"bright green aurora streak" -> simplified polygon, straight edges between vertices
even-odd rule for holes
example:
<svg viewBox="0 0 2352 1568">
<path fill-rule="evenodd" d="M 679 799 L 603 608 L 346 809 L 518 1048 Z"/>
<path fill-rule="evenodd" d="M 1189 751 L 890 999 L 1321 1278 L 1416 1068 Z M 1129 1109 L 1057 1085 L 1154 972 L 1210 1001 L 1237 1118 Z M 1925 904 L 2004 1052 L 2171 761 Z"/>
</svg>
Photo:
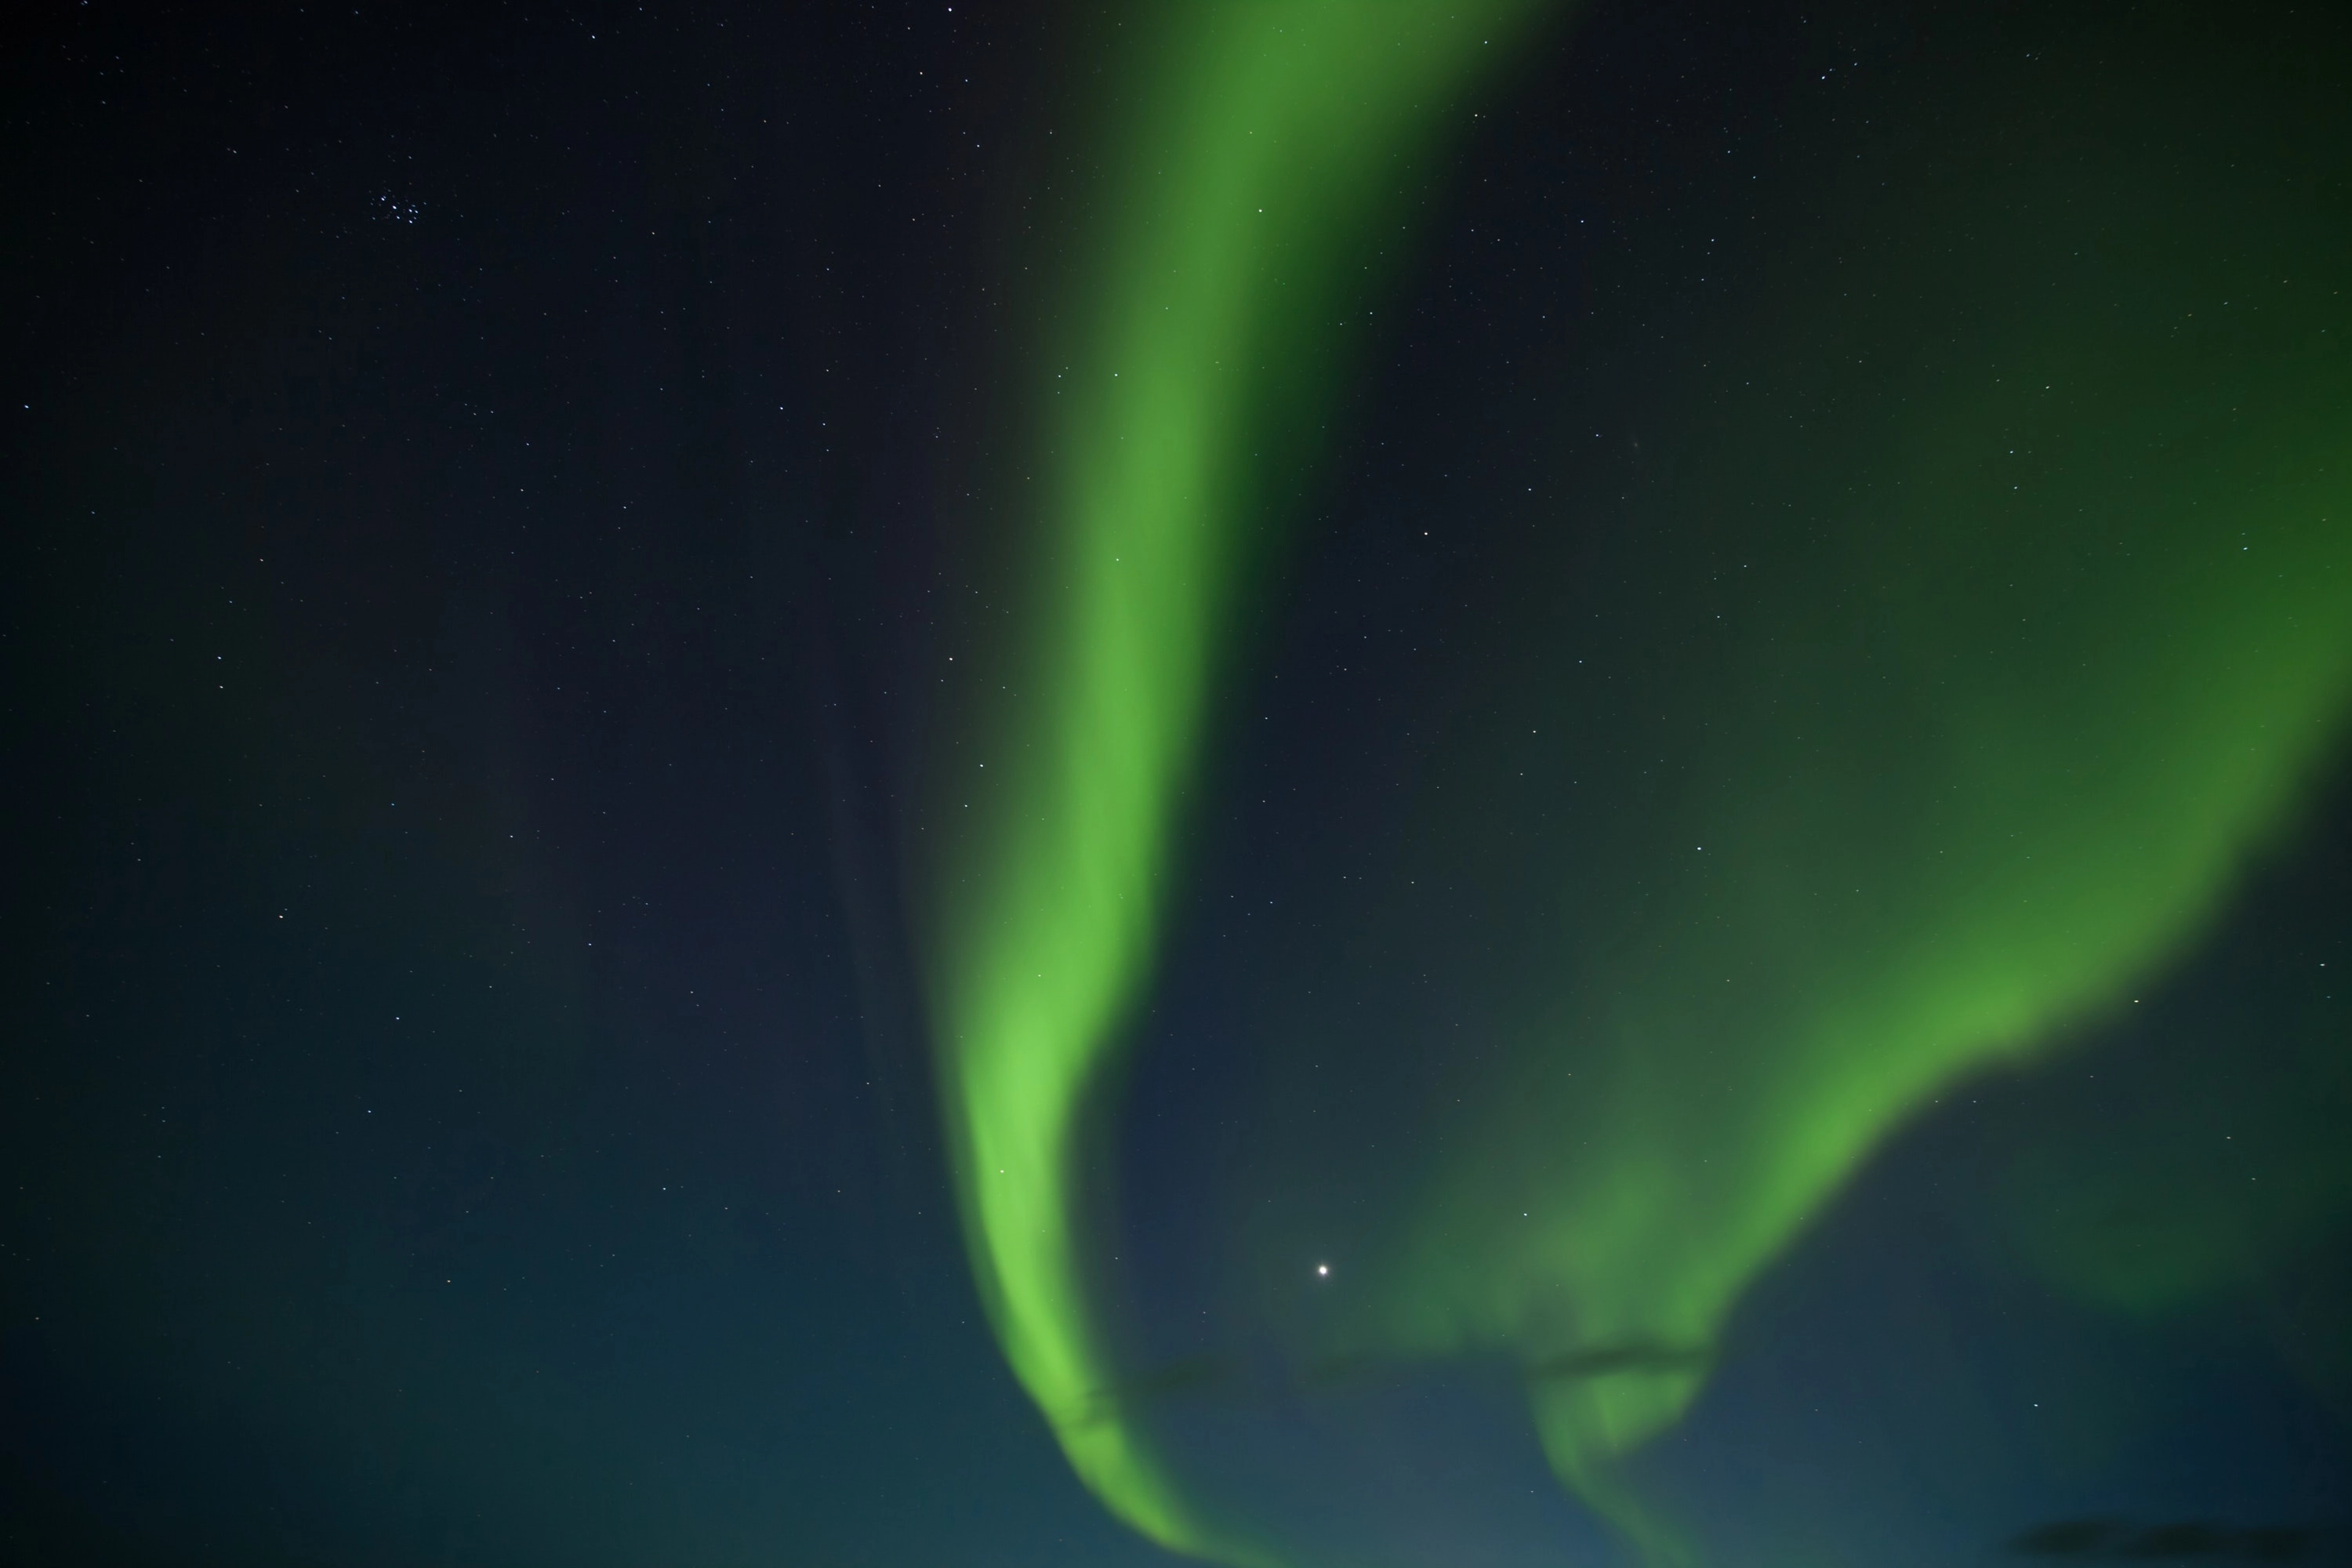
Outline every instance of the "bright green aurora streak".
<svg viewBox="0 0 2352 1568">
<path fill-rule="evenodd" d="M 1729 619 L 1632 646 L 1606 702 L 1558 674 L 1529 673 L 1477 752 L 1492 763 L 1538 726 L 1579 746 L 1575 822 L 1541 841 L 1492 784 L 1449 790 L 1409 855 L 1528 933 L 1517 958 L 1483 963 L 1507 1067 L 1466 1086 L 1446 1162 L 1426 1172 L 1321 1351 L 1517 1360 L 1554 1468 L 1655 1550 L 1671 1544 L 1612 1477 L 1613 1464 L 1685 1411 L 1738 1297 L 1888 1131 L 1962 1075 L 2046 1047 L 2191 941 L 2337 734 L 2352 664 L 2351 434 L 2339 297 L 2281 280 L 2328 276 L 2326 220 L 2282 218 L 2227 286 L 2179 236 L 2255 234 L 2272 209 L 2179 211 L 2173 172 L 2051 159 L 2046 191 L 1999 179 L 1923 200 L 1916 232 L 1792 274 L 1771 331 L 1717 350 L 1681 447 L 1688 469 L 1738 477 L 1623 521 L 1630 603 L 1687 602 L 1695 559 L 1743 574 Z M 1236 617 L 1269 476 L 1311 444 L 1370 234 L 1392 231 L 1397 164 L 1433 142 L 1457 96 L 1539 9 L 1534 3 L 1287 3 L 1171 6 L 1108 156 L 1124 197 L 1084 245 L 1077 349 L 1045 395 L 1046 514 L 1002 707 L 980 736 L 989 766 L 938 872 L 926 953 L 950 1130 L 973 1264 L 1006 1355 L 1083 1478 L 1121 1518 L 1168 1546 L 1239 1561 L 1264 1558 L 1187 1497 L 1117 1399 L 1113 1348 L 1083 1251 L 1086 1128 L 1152 961 L 1181 811 Z M 1783 413 L 1737 413 L 1753 388 L 1778 384 L 1788 405 L 1846 411 L 1801 438 Z M 2058 265 L 2103 253 L 2117 260 L 2053 292 Z M 2267 313 L 2221 311 L 2259 286 Z M 2238 190 L 2218 154 L 2207 190 Z"/>
<path fill-rule="evenodd" d="M 1112 221 L 1089 242 L 1095 295 L 1074 363 L 1051 387 L 1048 518 L 1031 639 L 1012 659 L 1033 700 L 990 737 L 997 792 L 946 883 L 929 972 L 950 1129 L 974 1266 L 1006 1354 L 1081 1476 L 1124 1520 L 1171 1548 L 1232 1552 L 1189 1512 L 1103 1391 L 1114 1381 L 1076 1248 L 1079 1117 L 1150 964 L 1178 811 L 1237 596 L 1233 578 L 1275 426 L 1302 436 L 1342 314 L 1372 268 L 1369 229 L 1397 197 L 1399 167 L 1438 132 L 1459 91 L 1514 40 L 1536 0 L 1236 0 L 1167 6 L 1112 145 L 1120 186 Z"/>
</svg>

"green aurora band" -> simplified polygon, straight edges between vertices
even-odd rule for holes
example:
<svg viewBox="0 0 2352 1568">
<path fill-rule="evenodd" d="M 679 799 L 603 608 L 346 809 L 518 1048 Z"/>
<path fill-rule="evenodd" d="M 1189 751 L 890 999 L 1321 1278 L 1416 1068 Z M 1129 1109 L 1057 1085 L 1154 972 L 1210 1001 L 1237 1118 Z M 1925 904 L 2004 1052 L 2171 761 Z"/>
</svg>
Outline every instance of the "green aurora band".
<svg viewBox="0 0 2352 1568">
<path fill-rule="evenodd" d="M 1741 1293 L 1894 1128 L 1969 1076 L 2047 1053 L 2133 1000 L 2212 925 L 2250 859 L 2290 832 L 2313 774 L 2338 756 L 2352 676 L 2352 321 L 2340 283 L 2347 226 L 2324 148 L 2282 155 L 2263 138 L 2270 105 L 2154 68 L 2101 100 L 2044 111 L 1958 152 L 1931 110 L 1873 126 L 1874 147 L 1919 187 L 1891 210 L 1859 176 L 1815 176 L 1832 215 L 1769 261 L 1766 320 L 1718 322 L 1699 365 L 1675 371 L 1654 463 L 1675 475 L 1632 502 L 1588 491 L 1573 510 L 1613 522 L 1616 600 L 1652 607 L 1616 642 L 1563 626 L 1586 586 L 1529 570 L 1537 620 L 1463 658 L 1450 689 L 1495 668 L 1522 671 L 1517 689 L 1434 750 L 1446 784 L 1385 871 L 1388 886 L 1452 884 L 1458 902 L 1525 928 L 1510 959 L 1457 951 L 1425 923 L 1384 952 L 1372 932 L 1353 963 L 1479 973 L 1503 1066 L 1469 1079 L 1439 1141 L 1450 1152 L 1399 1195 L 1403 1240 L 1371 1239 L 1344 1348 L 1433 1357 L 1502 1352 L 1526 1367 L 1538 1426 L 1556 1471 L 1664 1556 L 1674 1543 L 1612 1473 L 1615 1462 L 1685 1413 Z M 2168 126 L 2183 152 L 2151 154 L 2147 126 Z M 1612 665 L 1603 688 L 1561 645 Z M 2213 106 L 2185 124 L 2176 105 L 2193 93 Z"/>
<path fill-rule="evenodd" d="M 1225 654 L 1253 483 L 1276 458 L 1268 425 L 1308 426 L 1341 314 L 1370 279 L 1369 231 L 1398 196 L 1399 175 L 1480 68 L 1492 65 L 1537 7 L 1532 0 L 1232 0 L 1162 7 L 1109 159 L 1123 178 L 1109 223 L 1087 244 L 1096 292 L 1075 362 L 1050 386 L 1047 523 L 1036 574 L 1052 587 L 1033 608 L 1034 637 L 1011 660 L 1030 699 L 985 743 L 997 775 L 942 894 L 929 976 L 954 1155 L 974 1268 L 1005 1353 L 1079 1473 L 1120 1517 L 1161 1544 L 1195 1552 L 1218 1548 L 1102 1392 L 1114 1382 L 1077 1250 L 1081 1116 L 1150 969 L 1182 791 L 1192 778 L 1216 666 Z"/>
<path fill-rule="evenodd" d="M 1744 483 L 1650 524 L 1693 547 L 1630 565 L 1626 598 L 1665 601 L 1696 557 L 1747 574 L 1719 643 L 1660 648 L 1608 706 L 1548 674 L 1469 751 L 1501 774 L 1515 735 L 1673 714 L 1670 766 L 1607 778 L 1601 741 L 1538 776 L 1578 775 L 1585 826 L 1532 851 L 1458 790 L 1388 868 L 1441 876 L 1541 933 L 1492 970 L 1507 1066 L 1472 1084 L 1405 1217 L 1321 1349 L 1402 1357 L 1505 1356 L 1526 1367 L 1536 1423 L 1557 1473 L 1659 1556 L 1677 1551 L 1612 1468 L 1689 1407 L 1739 1295 L 1893 1128 L 1967 1075 L 2049 1050 L 2196 939 L 2329 752 L 2352 681 L 2352 411 L 2340 297 L 2276 280 L 2327 276 L 2330 236 L 2250 205 L 2231 233 L 2267 235 L 2242 279 L 2191 259 L 2143 268 L 2127 300 L 2095 278 L 2011 310 L 2048 254 L 2168 255 L 2163 173 L 2095 164 L 2037 191 L 1982 190 L 1851 270 L 1790 284 L 1786 330 L 1726 353 L 1696 405 L 1690 450 Z M 1080 1475 L 1119 1517 L 1166 1546 L 1240 1562 L 1269 1559 L 1189 1498 L 1127 1408 L 1091 1248 L 1088 1134 L 1152 963 L 1191 786 L 1280 464 L 1309 453 L 1369 235 L 1391 211 L 1399 163 L 1428 150 L 1481 67 L 1535 19 L 1530 4 L 1288 3 L 1171 9 L 1108 157 L 1132 177 L 1087 245 L 1079 348 L 1046 391 L 1045 525 L 1027 574 L 1033 595 L 979 743 L 988 764 L 929 897 L 926 967 L 953 1157 L 974 1268 L 1005 1354 Z M 1985 246 L 1948 309 L 1916 304 L 1958 235 L 1999 231 L 2000 214 L 2035 204 L 2064 238 Z M 1844 433 L 1790 442 L 1740 406 L 1741 389 L 1775 376 L 1811 406 L 1854 408 Z M 1894 342 L 1915 352 L 1857 398 L 1854 363 Z M 2274 307 L 2253 326 L 2220 316 L 2222 287 Z"/>
</svg>

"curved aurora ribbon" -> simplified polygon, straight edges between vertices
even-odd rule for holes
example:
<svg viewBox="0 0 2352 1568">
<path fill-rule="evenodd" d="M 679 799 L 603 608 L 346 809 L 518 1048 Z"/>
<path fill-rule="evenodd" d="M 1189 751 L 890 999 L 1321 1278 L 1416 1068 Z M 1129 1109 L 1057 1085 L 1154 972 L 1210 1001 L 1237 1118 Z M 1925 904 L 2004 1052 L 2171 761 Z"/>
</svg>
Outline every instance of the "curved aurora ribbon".
<svg viewBox="0 0 2352 1568">
<path fill-rule="evenodd" d="M 1549 825 L 1475 777 L 1448 776 L 1415 868 L 1532 935 L 1523 970 L 1486 973 L 1502 1068 L 1471 1089 L 1392 1248 L 1352 1331 L 1389 1352 L 1517 1357 L 1553 1468 L 1639 1539 L 1675 1554 L 1612 1468 L 1688 1409 L 1742 1294 L 1895 1128 L 1969 1076 L 2047 1056 L 2102 1015 L 2118 1013 L 2207 931 L 2341 744 L 2352 684 L 2352 384 L 2343 297 L 2303 281 L 2330 276 L 2347 211 L 2244 188 L 2221 152 L 2184 167 L 2145 157 L 2120 135 L 2073 168 L 1987 181 L 1980 197 L 1946 198 L 1836 276 L 1774 293 L 1783 323 L 1748 341 L 1725 333 L 1660 461 L 1729 479 L 1655 491 L 1617 514 L 1619 594 L 1655 622 L 1615 643 L 1583 630 L 1574 650 L 1611 663 L 1608 689 L 1576 667 L 1522 672 L 1507 715 L 1448 732 L 1453 758 L 1527 757 L 1528 725 L 1561 736 L 1544 778 L 1574 808 Z M 1791 433 L 1765 414 L 1793 405 L 1838 410 L 1821 433 Z M 1465 806 L 1514 835 L 1483 868 Z M 1885 307 L 1937 279 L 1949 314 Z M 1565 622 L 1579 585 L 1562 581 L 1544 613 Z M 2052 282 L 2060 258 L 2117 258 Z M 1737 584 L 1694 591 L 1695 561 Z"/>
<path fill-rule="evenodd" d="M 1626 533 L 1666 543 L 1620 598 L 1672 604 L 1693 558 L 1755 563 L 1754 589 L 1725 632 L 1627 635 L 1620 679 L 1650 706 L 1608 706 L 1568 669 L 1522 679 L 1545 733 L 1584 737 L 1553 769 L 1579 782 L 1580 814 L 1538 857 L 1520 798 L 1448 789 L 1425 837 L 1431 858 L 1536 940 L 1523 973 L 1491 966 L 1500 1068 L 1474 1086 L 1385 1260 L 1365 1259 L 1339 1352 L 1516 1357 L 1555 1469 L 1659 1554 L 1675 1544 L 1612 1468 L 1688 1407 L 1739 1295 L 1892 1128 L 1959 1078 L 2046 1048 L 2192 941 L 2339 732 L 2352 656 L 2341 359 L 2315 334 L 2197 339 L 2176 329 L 2200 282 L 2171 252 L 2166 171 L 2125 166 L 2044 203 L 2131 257 L 2135 309 L 2001 277 L 1980 247 L 1948 290 L 1983 311 L 1948 324 L 1979 350 L 1964 374 L 1919 346 L 1916 377 L 1879 386 L 1815 345 L 1908 341 L 1850 300 L 1901 298 L 1956 247 L 1933 225 L 1867 289 L 1852 270 L 1783 301 L 1791 326 L 1705 390 L 1725 408 L 1778 377 L 1793 405 L 1841 409 L 1845 437 L 1795 441 L 1783 418 L 1693 432 L 1685 450 L 1737 482 Z M 1272 473 L 1297 454 L 1326 401 L 1348 296 L 1401 160 L 1433 139 L 1447 104 L 1538 1 L 1269 0 L 1168 7 L 1107 159 L 1121 196 L 1082 246 L 1077 351 L 1043 389 L 1045 516 L 999 707 L 980 733 L 988 768 L 940 862 L 926 956 L 947 1121 L 973 1269 L 1006 1356 L 1085 1481 L 1127 1522 L 1170 1547 L 1249 1562 L 1260 1556 L 1180 1489 L 1118 1397 L 1114 1352 L 1083 1250 L 1089 1114 L 1151 967 L 1176 837 Z M 1611 724 L 1674 717 L 1675 768 L 1635 772 Z M 1479 819 L 1513 825 L 1507 871 L 1477 868 Z M 1948 227 L 2006 235 L 2003 205 Z"/>
<path fill-rule="evenodd" d="M 1191 1514 L 1106 1391 L 1114 1380 L 1077 1247 L 1081 1114 L 1149 969 L 1181 797 L 1193 770 L 1215 666 L 1225 655 L 1255 481 L 1312 423 L 1345 309 L 1376 263 L 1369 226 L 1395 194 L 1397 167 L 1435 136 L 1456 93 L 1538 7 L 1537 0 L 1191 0 L 1164 9 L 1114 147 L 1121 200 L 1088 247 L 1095 286 L 1076 360 L 1049 384 L 1048 516 L 1035 580 L 1048 584 L 1011 660 L 1027 700 L 988 734 L 992 784 L 943 880 L 928 971 L 950 1139 L 973 1266 L 1004 1352 L 1079 1474 L 1120 1518 L 1170 1548 L 1246 1556 Z"/>
</svg>

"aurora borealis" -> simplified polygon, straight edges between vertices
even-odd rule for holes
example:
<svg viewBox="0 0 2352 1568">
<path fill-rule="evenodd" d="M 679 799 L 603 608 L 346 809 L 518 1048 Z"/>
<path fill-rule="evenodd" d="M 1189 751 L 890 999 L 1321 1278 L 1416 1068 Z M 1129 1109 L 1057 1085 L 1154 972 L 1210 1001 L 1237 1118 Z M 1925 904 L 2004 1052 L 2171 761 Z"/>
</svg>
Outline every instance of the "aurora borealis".
<svg viewBox="0 0 2352 1568">
<path fill-rule="evenodd" d="M 26 23 L 5 53 L 13 340 L 0 622 L 12 812 L 0 1245 L 0 1556 L 12 1563 L 1077 1568 L 2081 1568 L 2352 1563 L 2352 13 L 2294 4 L 1276 0 L 628 5 L 553 13 L 482 6 L 236 14 L 89 5 Z"/>
<path fill-rule="evenodd" d="M 2189 172 L 2211 232 L 2253 237 L 2243 255 L 2168 256 L 2179 174 L 2063 120 L 2071 168 L 1989 179 L 1889 107 L 1895 142 L 1947 185 L 1937 208 L 1881 215 L 1832 290 L 1780 258 L 1780 321 L 1719 323 L 1735 343 L 1663 413 L 1682 465 L 1740 480 L 1663 490 L 1614 519 L 1617 593 L 1664 605 L 1703 562 L 1715 620 L 1702 642 L 1644 626 L 1600 639 L 1538 625 L 1474 658 L 1535 665 L 1489 717 L 1424 713 L 1453 757 L 1519 758 L 1506 784 L 1468 767 L 1435 816 L 1400 825 L 1384 882 L 1443 881 L 1462 910 L 1510 910 L 1517 929 L 1474 947 L 1381 909 L 1320 997 L 1423 962 L 1454 966 L 1488 995 L 1492 1059 L 1447 1080 L 1444 1143 L 1363 1258 L 1319 1352 L 1419 1361 L 1497 1355 L 1528 1369 L 1530 1413 L 1559 1476 L 1657 1552 L 1676 1555 L 1672 1532 L 1618 1489 L 1611 1468 L 1685 1411 L 1741 1293 L 1887 1135 L 1957 1083 L 2055 1050 L 2117 1009 L 2199 933 L 2292 816 L 2337 738 L 2352 679 L 2352 572 L 2341 296 L 2325 288 L 2342 219 L 2238 191 L 2210 155 Z M 1337 179 L 1309 120 L 1295 168 L 1259 162 L 1268 97 L 1411 125 L 1377 46 L 1428 24 L 1401 9 L 1318 34 L 1331 7 L 1187 16 L 1213 44 L 1155 47 L 1108 181 L 1119 190 L 1080 297 L 1108 300 L 1049 390 L 1048 519 L 999 724 L 980 733 L 997 768 L 942 901 L 938 1023 L 975 1260 L 1009 1357 L 1090 1486 L 1155 1540 L 1247 1561 L 1192 1521 L 1132 1421 L 1088 1267 L 1087 1138 L 1139 991 L 1150 984 L 1208 704 L 1248 702 L 1242 574 L 1281 569 L 1235 539 L 1268 525 L 1277 482 L 1234 461 L 1238 437 L 1300 423 L 1231 363 L 1328 404 L 1323 343 L 1295 321 L 1321 308 L 1314 243 L 1344 244 L 1349 213 L 1310 206 L 1311 236 L 1261 240 L 1240 218 L 1297 210 L 1288 182 Z M 1839 416 L 1818 431 L 1722 412 L 1777 396 Z M 1561 655 L 1606 649 L 1619 690 L 1601 692 Z M 1355 124 L 1328 133 L 1355 158 L 1386 151 Z M 1558 620 L 1586 595 L 1546 561 Z M 1267 311 L 1273 256 L 1299 295 Z M 1981 276 L 1953 280 L 1946 258 L 1974 246 Z"/>
<path fill-rule="evenodd" d="M 1395 165 L 1423 138 L 1524 4 L 1355 6 L 1317 0 L 1291 5 L 1218 5 L 1171 12 L 1133 54 L 1147 80 L 1112 143 L 1129 161 L 1080 295 L 1082 346 L 1052 383 L 1046 537 L 1037 545 L 1034 639 L 1006 657 L 1022 689 L 982 742 L 999 776 L 958 781 L 957 794 L 981 793 L 979 819 L 942 890 L 936 984 L 949 1122 L 981 1286 L 1013 1366 L 1049 1417 L 1076 1468 L 1122 1516 L 1170 1546 L 1207 1546 L 1106 1393 L 1117 1375 L 1096 1331 L 1078 1244 L 1081 1121 L 1150 964 L 1185 794 L 1238 607 L 1256 512 L 1250 497 L 1307 418 L 1294 404 L 1320 397 L 1337 317 L 1363 292 L 1372 219 L 1394 205 Z"/>
</svg>

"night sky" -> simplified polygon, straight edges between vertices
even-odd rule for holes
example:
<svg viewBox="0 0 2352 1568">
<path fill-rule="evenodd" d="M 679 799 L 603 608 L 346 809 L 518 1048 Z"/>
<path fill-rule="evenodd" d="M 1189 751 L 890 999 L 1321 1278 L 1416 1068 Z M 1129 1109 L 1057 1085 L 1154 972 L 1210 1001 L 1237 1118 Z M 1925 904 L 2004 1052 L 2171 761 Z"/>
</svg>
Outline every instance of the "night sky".
<svg viewBox="0 0 2352 1568">
<path fill-rule="evenodd" d="M 0 955 L 0 1559 L 25 1563 L 1342 1568 L 2037 1568 L 2352 1562 L 2352 10 L 2320 5 L 1189 0 L 1017 5 L 139 6 L 82 0 L 0 21 L 7 350 L 0 355 L 0 708 L 8 821 Z"/>
</svg>

